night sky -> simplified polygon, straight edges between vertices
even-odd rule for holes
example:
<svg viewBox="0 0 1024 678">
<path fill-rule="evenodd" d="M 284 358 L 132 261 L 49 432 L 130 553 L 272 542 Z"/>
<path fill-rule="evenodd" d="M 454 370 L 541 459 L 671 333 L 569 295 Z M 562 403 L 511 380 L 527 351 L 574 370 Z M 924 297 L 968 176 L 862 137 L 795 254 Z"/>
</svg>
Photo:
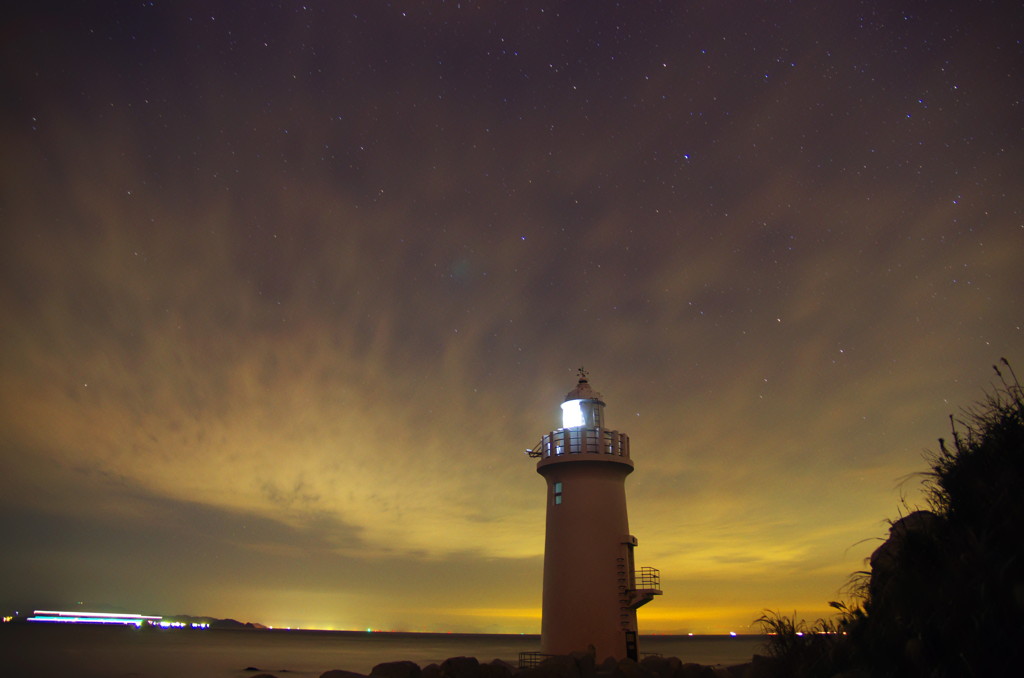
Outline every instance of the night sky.
<svg viewBox="0 0 1024 678">
<path fill-rule="evenodd" d="M 820 617 L 898 516 L 922 504 L 919 475 L 953 415 L 981 398 L 1002 355 L 1024 371 L 1024 16 L 1016 2 L 865 1 L 541 2 L 454 1 L 196 2 L 23 3 L 2 17 L 0 236 L 0 607 L 111 606 L 148 614 L 192 613 L 315 628 L 539 632 L 545 484 L 523 451 L 560 423 L 559 406 L 582 364 L 605 399 L 607 424 L 630 435 L 636 470 L 626 483 L 638 564 L 661 568 L 665 595 L 639 611 L 642 632 L 744 632 L 765 607 Z"/>
</svg>

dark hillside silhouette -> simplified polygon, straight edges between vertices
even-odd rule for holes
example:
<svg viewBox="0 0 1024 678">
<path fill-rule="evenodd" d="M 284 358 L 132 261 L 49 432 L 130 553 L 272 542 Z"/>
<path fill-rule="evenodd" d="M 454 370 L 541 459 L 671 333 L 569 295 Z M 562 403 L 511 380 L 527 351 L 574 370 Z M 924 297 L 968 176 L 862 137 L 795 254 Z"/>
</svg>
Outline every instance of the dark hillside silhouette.
<svg viewBox="0 0 1024 678">
<path fill-rule="evenodd" d="M 1024 397 L 1021 384 L 1004 358 L 995 369 L 1000 382 L 980 404 L 952 418 L 952 443 L 939 439 L 939 451 L 929 456 L 930 470 L 923 475 L 929 510 L 918 510 L 892 523 L 888 539 L 870 556 L 870 571 L 857 574 L 853 580 L 855 605 L 832 603 L 842 612 L 836 620 L 807 625 L 770 612 L 759 620 L 765 630 L 775 634 L 769 649 L 774 658 L 762 675 L 821 676 L 922 676 L 937 677 L 1019 675 L 1024 668 Z"/>
</svg>

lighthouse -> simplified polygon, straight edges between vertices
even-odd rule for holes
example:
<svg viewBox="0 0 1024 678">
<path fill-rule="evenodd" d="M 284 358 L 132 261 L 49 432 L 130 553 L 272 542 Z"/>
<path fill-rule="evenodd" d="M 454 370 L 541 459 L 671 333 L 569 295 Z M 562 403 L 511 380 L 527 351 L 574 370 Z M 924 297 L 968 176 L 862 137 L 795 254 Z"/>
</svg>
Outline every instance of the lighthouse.
<svg viewBox="0 0 1024 678">
<path fill-rule="evenodd" d="M 598 661 L 608 657 L 638 659 L 636 610 L 660 593 L 660 573 L 650 566 L 637 570 L 633 562 L 637 540 L 628 529 L 625 479 L 634 469 L 627 434 L 605 428 L 603 397 L 589 385 L 587 373 L 580 367 L 578 383 L 562 404 L 562 427 L 543 435 L 540 442 L 527 453 L 538 460 L 537 471 L 546 481 L 546 528 L 543 585 L 541 654 L 566 654 L 594 647 Z"/>
</svg>

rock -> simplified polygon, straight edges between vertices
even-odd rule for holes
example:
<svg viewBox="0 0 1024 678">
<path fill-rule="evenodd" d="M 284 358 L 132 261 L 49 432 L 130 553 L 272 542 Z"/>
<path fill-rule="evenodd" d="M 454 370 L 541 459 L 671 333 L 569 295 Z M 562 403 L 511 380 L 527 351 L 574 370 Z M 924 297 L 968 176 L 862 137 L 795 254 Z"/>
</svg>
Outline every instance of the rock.
<svg viewBox="0 0 1024 678">
<path fill-rule="evenodd" d="M 752 658 L 744 678 L 781 678 L 784 674 L 784 663 L 780 659 L 773 657 L 755 654 Z"/>
<path fill-rule="evenodd" d="M 421 678 L 422 672 L 420 666 L 411 661 L 393 661 L 379 664 L 373 667 L 370 673 L 370 678 Z"/>
<path fill-rule="evenodd" d="M 634 660 L 628 658 L 624 658 L 618 661 L 616 669 L 612 674 L 614 678 L 654 678 L 653 674 L 651 673 Z"/>
<path fill-rule="evenodd" d="M 366 675 L 345 670 L 336 669 L 327 671 L 321 674 L 319 678 L 367 678 Z"/>
<path fill-rule="evenodd" d="M 643 671 L 659 678 L 672 678 L 675 672 L 675 668 L 670 662 L 670 660 L 658 655 L 650 655 L 642 658 L 639 664 Z"/>
<path fill-rule="evenodd" d="M 445 660 L 440 667 L 441 678 L 478 678 L 480 663 L 475 657 L 453 657 Z"/>
<path fill-rule="evenodd" d="M 441 678 L 441 670 L 439 665 L 434 662 L 423 667 L 421 671 L 421 678 Z"/>
<path fill-rule="evenodd" d="M 676 678 L 715 678 L 715 673 L 712 667 L 689 662 L 682 664 L 679 671 L 676 675 Z"/>
<path fill-rule="evenodd" d="M 903 566 L 909 542 L 914 539 L 924 537 L 932 540 L 940 538 L 943 522 L 939 516 L 927 510 L 918 510 L 891 524 L 889 538 L 871 554 L 870 563 L 872 572 L 871 587 L 872 598 L 881 595 L 883 587 Z"/>
<path fill-rule="evenodd" d="M 494 659 L 488 664 L 484 664 L 480 665 L 478 675 L 482 678 L 511 678 L 518 670 L 510 664 L 499 659 Z"/>
<path fill-rule="evenodd" d="M 541 664 L 539 668 L 547 670 L 552 677 L 565 678 L 579 678 L 579 668 L 575 658 L 570 655 L 559 655 L 546 658 Z"/>
</svg>

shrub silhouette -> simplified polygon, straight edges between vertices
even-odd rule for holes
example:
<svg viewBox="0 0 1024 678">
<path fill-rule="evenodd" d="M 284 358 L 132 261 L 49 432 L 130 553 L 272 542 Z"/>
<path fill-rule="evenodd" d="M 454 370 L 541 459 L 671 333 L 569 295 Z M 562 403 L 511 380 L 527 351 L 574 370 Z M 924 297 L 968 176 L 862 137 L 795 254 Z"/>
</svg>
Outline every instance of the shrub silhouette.
<svg viewBox="0 0 1024 678">
<path fill-rule="evenodd" d="M 756 622 L 772 638 L 766 648 L 773 662 L 764 666 L 761 672 L 775 676 L 798 676 L 802 678 L 826 678 L 835 674 L 835 667 L 850 664 L 849 645 L 838 620 L 817 619 L 813 624 L 783 615 L 779 612 L 767 610 Z M 833 602 L 832 606 L 846 612 L 842 604 Z"/>
<path fill-rule="evenodd" d="M 952 419 L 952 445 L 940 438 L 938 452 L 929 455 L 930 470 L 923 474 L 928 510 L 915 511 L 891 524 L 889 538 L 870 556 L 871 572 L 856 573 L 850 581 L 856 603 L 852 606 L 833 603 L 841 612 L 833 627 L 838 631 L 827 654 L 815 649 L 814 641 L 796 634 L 800 624 L 767 615 L 758 620 L 766 631 L 778 632 L 769 641 L 769 650 L 791 676 L 847 675 L 952 677 L 1024 674 L 1024 393 L 1007 360 L 1001 359 L 1004 371 L 994 367 L 1001 383 L 977 406 Z"/>
</svg>

